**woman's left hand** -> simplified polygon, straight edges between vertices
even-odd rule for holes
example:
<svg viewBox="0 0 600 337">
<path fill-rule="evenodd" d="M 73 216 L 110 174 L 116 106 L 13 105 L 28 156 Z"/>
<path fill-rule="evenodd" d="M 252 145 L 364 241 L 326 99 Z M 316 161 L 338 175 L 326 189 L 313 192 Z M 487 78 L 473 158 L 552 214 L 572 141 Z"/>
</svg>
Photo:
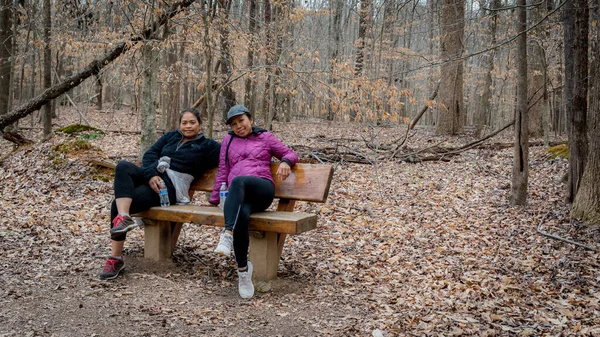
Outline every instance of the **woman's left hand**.
<svg viewBox="0 0 600 337">
<path fill-rule="evenodd" d="M 281 179 L 282 181 L 286 179 L 290 174 L 291 170 L 290 166 L 285 162 L 281 162 L 276 173 L 277 177 Z"/>
</svg>

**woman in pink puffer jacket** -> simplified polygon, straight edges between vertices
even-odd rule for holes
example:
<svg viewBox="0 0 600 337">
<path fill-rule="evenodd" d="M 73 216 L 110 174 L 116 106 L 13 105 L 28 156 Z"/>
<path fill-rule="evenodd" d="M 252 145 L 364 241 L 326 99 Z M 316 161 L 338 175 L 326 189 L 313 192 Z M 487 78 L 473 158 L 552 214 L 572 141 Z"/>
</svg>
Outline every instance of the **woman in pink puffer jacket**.
<svg viewBox="0 0 600 337">
<path fill-rule="evenodd" d="M 226 256 L 230 255 L 233 247 L 238 268 L 239 293 L 242 298 L 251 298 L 254 293 L 254 287 L 252 283 L 252 265 L 247 259 L 249 240 L 249 219 L 251 213 L 262 211 L 269 207 L 274 198 L 274 183 L 271 173 L 270 166 L 272 157 L 278 158 L 281 162 L 276 174 L 280 179 L 285 180 L 289 175 L 292 167 L 298 160 L 296 153 L 283 144 L 271 133 L 263 129 L 252 126 L 253 120 L 247 108 L 241 105 L 237 105 L 228 110 L 227 123 L 231 127 L 231 131 L 224 137 L 221 148 L 218 172 L 210 200 L 215 205 L 219 203 L 219 190 L 224 181 L 229 187 L 229 193 L 224 206 L 225 231 L 221 235 L 220 240 L 215 252 Z"/>
</svg>

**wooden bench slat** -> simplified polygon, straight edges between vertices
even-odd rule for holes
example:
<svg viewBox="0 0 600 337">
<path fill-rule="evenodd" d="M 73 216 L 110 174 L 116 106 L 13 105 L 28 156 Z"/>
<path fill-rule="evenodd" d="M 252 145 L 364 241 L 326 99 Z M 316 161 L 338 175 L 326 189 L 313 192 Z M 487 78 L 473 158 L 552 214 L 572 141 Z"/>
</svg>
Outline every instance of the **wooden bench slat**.
<svg viewBox="0 0 600 337">
<path fill-rule="evenodd" d="M 275 198 L 279 198 L 324 203 L 327 198 L 331 181 L 333 176 L 333 166 L 299 163 L 294 166 L 290 175 L 286 180 L 282 181 L 275 176 L 279 163 L 271 163 L 271 172 L 275 182 Z M 212 191 L 218 170 L 216 168 L 206 172 L 200 179 L 193 182 L 190 189 L 196 191 Z"/>
<path fill-rule="evenodd" d="M 317 224 L 317 214 L 297 212 L 268 211 L 255 213 L 251 215 L 250 226 L 250 230 L 254 230 L 288 234 L 298 234 L 316 228 Z M 176 222 L 181 223 L 189 222 L 201 225 L 224 226 L 224 221 L 223 212 L 218 207 L 210 206 L 186 205 L 173 205 L 167 208 L 155 207 L 151 209 L 132 215 L 150 219 Z"/>
</svg>

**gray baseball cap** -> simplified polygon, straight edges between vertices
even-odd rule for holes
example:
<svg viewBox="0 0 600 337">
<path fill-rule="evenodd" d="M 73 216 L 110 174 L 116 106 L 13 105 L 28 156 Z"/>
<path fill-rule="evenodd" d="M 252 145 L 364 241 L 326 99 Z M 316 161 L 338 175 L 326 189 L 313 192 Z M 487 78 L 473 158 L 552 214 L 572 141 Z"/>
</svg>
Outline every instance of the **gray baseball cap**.
<svg viewBox="0 0 600 337">
<path fill-rule="evenodd" d="M 241 115 L 248 113 L 249 115 L 249 111 L 245 106 L 241 105 L 238 104 L 230 108 L 227 114 L 227 124 L 229 125 L 232 118 L 236 116 Z"/>
</svg>

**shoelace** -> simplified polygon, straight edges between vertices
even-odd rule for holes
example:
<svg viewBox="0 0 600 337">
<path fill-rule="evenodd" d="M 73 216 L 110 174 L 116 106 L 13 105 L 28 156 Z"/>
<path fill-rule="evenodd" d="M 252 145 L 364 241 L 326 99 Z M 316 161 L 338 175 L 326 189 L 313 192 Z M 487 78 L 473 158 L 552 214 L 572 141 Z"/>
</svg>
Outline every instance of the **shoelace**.
<svg viewBox="0 0 600 337">
<path fill-rule="evenodd" d="M 118 261 L 116 260 L 109 259 L 108 261 L 107 259 L 104 267 L 104 271 L 107 272 L 115 270 L 115 263 Z"/>
</svg>

